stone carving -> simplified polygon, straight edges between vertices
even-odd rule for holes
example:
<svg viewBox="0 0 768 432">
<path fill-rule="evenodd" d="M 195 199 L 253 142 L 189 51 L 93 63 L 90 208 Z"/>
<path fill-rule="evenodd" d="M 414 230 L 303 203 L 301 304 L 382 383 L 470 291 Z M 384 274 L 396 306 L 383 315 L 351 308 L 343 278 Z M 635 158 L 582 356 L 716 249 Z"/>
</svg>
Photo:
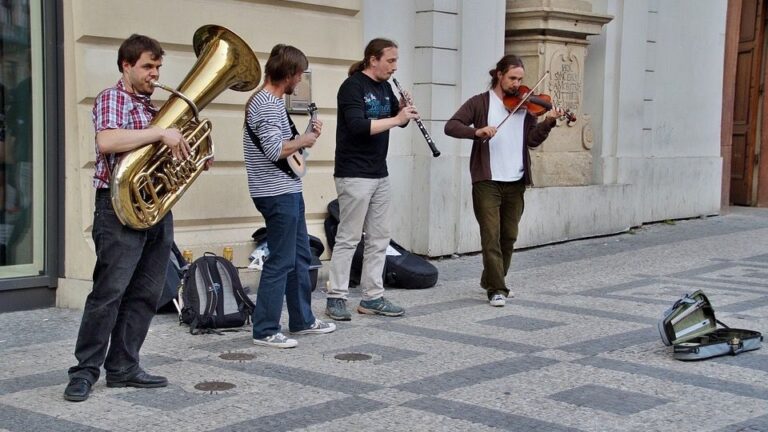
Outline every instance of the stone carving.
<svg viewBox="0 0 768 432">
<path fill-rule="evenodd" d="M 590 116 L 585 114 L 586 115 L 582 115 L 582 129 L 581 133 L 582 143 L 582 147 L 587 150 L 591 150 L 594 144 L 594 132 L 590 122 L 591 119 Z"/>
<path fill-rule="evenodd" d="M 581 66 L 578 57 L 570 50 L 567 52 L 559 50 L 554 53 L 550 66 L 549 91 L 555 104 L 576 114 L 579 112 L 581 100 L 582 86 Z"/>
</svg>

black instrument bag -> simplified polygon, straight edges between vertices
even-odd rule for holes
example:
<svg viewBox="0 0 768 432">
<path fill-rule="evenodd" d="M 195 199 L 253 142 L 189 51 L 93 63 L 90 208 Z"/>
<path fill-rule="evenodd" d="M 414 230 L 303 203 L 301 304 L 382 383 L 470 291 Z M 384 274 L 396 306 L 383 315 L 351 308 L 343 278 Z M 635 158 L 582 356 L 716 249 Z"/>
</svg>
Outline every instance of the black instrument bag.
<svg viewBox="0 0 768 432">
<path fill-rule="evenodd" d="M 714 309 L 706 296 L 700 289 L 690 294 L 686 294 L 665 311 L 658 323 L 658 329 L 663 343 L 668 346 L 673 346 L 673 358 L 680 360 L 700 360 L 729 354 L 736 355 L 742 352 L 756 350 L 761 347 L 763 338 L 760 332 L 749 330 L 731 328 L 715 318 Z M 719 323 L 723 328 L 718 328 Z"/>
<path fill-rule="evenodd" d="M 391 239 L 386 254 L 382 278 L 386 287 L 410 289 L 423 289 L 435 286 L 438 280 L 438 269 L 426 259 L 407 250 Z M 337 198 L 327 205 L 329 214 L 324 225 L 329 248 L 333 250 L 338 227 L 340 220 L 340 210 Z M 365 233 L 362 233 L 361 238 L 353 257 L 350 274 L 350 285 L 356 286 L 360 283 L 364 254 Z"/>
</svg>

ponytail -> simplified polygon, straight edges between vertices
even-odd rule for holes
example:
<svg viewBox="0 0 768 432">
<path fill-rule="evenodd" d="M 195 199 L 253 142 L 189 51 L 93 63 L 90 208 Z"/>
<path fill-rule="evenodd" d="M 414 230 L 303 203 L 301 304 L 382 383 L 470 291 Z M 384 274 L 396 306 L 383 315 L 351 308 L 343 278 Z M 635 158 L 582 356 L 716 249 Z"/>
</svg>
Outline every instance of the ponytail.
<svg viewBox="0 0 768 432">
<path fill-rule="evenodd" d="M 350 76 L 356 73 L 356 72 L 360 72 L 364 70 L 365 68 L 364 63 L 366 62 L 362 61 L 357 61 L 351 65 L 348 71 L 348 75 Z"/>
<path fill-rule="evenodd" d="M 372 57 L 378 60 L 382 57 L 384 49 L 389 48 L 398 48 L 398 45 L 393 40 L 382 38 L 374 38 L 367 45 L 364 52 L 364 59 L 356 62 L 351 65 L 348 72 L 350 76 L 357 72 L 363 71 L 370 66 L 370 58 Z"/>
</svg>

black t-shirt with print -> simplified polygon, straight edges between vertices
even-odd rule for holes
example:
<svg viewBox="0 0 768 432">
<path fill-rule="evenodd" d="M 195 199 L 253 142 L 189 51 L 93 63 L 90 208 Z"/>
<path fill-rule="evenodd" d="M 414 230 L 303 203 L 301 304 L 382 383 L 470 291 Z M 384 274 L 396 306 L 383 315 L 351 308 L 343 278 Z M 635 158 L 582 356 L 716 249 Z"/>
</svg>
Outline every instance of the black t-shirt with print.
<svg viewBox="0 0 768 432">
<path fill-rule="evenodd" d="M 371 121 L 396 116 L 399 108 L 399 102 L 387 81 L 377 82 L 361 72 L 356 72 L 345 80 L 339 89 L 337 97 L 338 111 L 334 177 L 384 178 L 388 176 L 386 158 L 388 150 L 389 130 L 374 135 L 370 134 Z"/>
</svg>

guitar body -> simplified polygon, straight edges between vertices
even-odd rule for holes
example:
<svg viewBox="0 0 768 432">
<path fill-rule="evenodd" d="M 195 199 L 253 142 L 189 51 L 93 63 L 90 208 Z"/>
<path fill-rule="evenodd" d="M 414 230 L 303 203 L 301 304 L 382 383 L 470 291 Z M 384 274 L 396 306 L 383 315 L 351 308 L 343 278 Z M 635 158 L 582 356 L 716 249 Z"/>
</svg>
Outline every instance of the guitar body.
<svg viewBox="0 0 768 432">
<path fill-rule="evenodd" d="M 310 153 L 304 149 L 299 149 L 286 158 L 289 166 L 297 177 L 301 178 L 307 173 L 306 160 Z M 310 103 L 307 108 L 310 118 L 305 133 L 312 131 L 312 122 L 317 119 L 317 108 L 315 103 Z"/>
<path fill-rule="evenodd" d="M 291 170 L 300 178 L 306 174 L 307 170 L 306 164 L 305 153 L 304 149 L 300 149 L 290 155 L 286 159 Z"/>
</svg>

